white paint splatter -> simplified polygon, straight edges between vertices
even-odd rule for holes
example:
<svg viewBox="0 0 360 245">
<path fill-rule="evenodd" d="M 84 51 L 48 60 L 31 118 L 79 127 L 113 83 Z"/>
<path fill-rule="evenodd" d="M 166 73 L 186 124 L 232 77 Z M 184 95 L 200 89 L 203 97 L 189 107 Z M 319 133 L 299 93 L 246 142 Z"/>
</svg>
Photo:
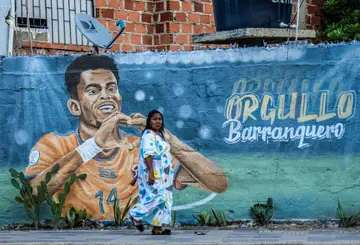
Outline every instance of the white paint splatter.
<svg viewBox="0 0 360 245">
<path fill-rule="evenodd" d="M 199 131 L 200 137 L 203 139 L 207 139 L 211 138 L 212 135 L 211 130 L 209 127 L 204 125 L 204 126 L 201 127 Z"/>
<path fill-rule="evenodd" d="M 159 107 L 157 110 L 163 114 L 164 114 L 164 108 L 163 107 Z"/>
<path fill-rule="evenodd" d="M 222 107 L 224 106 L 220 106 L 220 105 L 216 107 L 216 111 L 219 113 L 223 113 L 224 108 Z"/>
<path fill-rule="evenodd" d="M 184 89 L 183 85 L 179 84 L 177 84 L 173 87 L 173 91 L 176 96 L 179 96 L 183 94 L 184 93 Z"/>
<path fill-rule="evenodd" d="M 20 130 L 16 131 L 14 136 L 15 142 L 19 145 L 23 145 L 27 143 L 28 141 L 28 133 L 24 130 Z"/>
<path fill-rule="evenodd" d="M 209 87 L 210 91 L 215 91 L 217 89 L 217 85 L 214 83 L 212 83 Z"/>
<path fill-rule="evenodd" d="M 186 119 L 190 117 L 191 117 L 192 113 L 192 109 L 190 105 L 182 105 L 179 109 L 179 116 Z"/>
<path fill-rule="evenodd" d="M 145 95 L 144 91 L 140 90 L 138 90 L 135 94 L 135 99 L 138 101 L 144 101 L 145 99 Z"/>
<path fill-rule="evenodd" d="M 151 79 L 153 77 L 153 73 L 151 72 L 146 72 L 145 75 L 146 80 L 147 79 Z"/>
<path fill-rule="evenodd" d="M 8 124 L 14 124 L 16 122 L 16 118 L 13 116 L 9 116 L 7 119 Z"/>
<path fill-rule="evenodd" d="M 180 120 L 176 122 L 176 126 L 179 128 L 183 128 L 184 124 L 184 122 Z"/>
</svg>

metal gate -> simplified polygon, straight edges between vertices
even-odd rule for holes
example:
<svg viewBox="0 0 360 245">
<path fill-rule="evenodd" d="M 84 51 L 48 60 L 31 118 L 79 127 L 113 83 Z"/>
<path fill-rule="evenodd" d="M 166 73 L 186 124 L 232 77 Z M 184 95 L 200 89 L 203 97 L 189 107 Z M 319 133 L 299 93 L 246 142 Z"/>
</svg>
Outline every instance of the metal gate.
<svg viewBox="0 0 360 245">
<path fill-rule="evenodd" d="M 28 11 L 30 24 L 31 28 L 47 29 L 49 33 L 50 42 L 57 43 L 83 45 L 88 45 L 88 42 L 76 28 L 74 18 L 75 15 L 79 13 L 83 13 L 94 16 L 94 0 L 16 0 L 16 18 L 18 27 L 27 27 L 26 5 L 26 1 L 28 1 Z"/>
</svg>

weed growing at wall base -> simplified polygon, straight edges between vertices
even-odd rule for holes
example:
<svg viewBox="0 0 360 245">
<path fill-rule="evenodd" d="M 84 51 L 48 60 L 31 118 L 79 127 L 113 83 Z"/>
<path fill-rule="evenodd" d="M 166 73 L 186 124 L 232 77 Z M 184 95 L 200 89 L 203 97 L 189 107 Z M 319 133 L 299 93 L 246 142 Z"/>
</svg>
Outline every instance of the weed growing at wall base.
<svg viewBox="0 0 360 245">
<path fill-rule="evenodd" d="M 74 208 L 72 206 L 67 212 L 65 219 L 64 219 L 68 226 L 72 229 L 75 227 L 79 227 L 80 226 L 84 227 L 86 221 L 88 221 L 91 217 L 92 216 L 87 213 L 86 209 L 82 209 L 78 211 Z"/>
<path fill-rule="evenodd" d="M 133 200 L 130 198 L 127 203 L 123 210 L 120 208 L 119 207 L 119 201 L 116 197 L 115 199 L 114 210 L 114 214 L 115 226 L 123 226 L 126 221 L 128 220 L 127 215 L 131 207 L 135 205 L 136 204 L 138 200 L 138 196 Z"/>
<path fill-rule="evenodd" d="M 251 213 L 255 220 L 257 224 L 262 225 L 266 225 L 270 223 L 273 217 L 273 209 L 274 207 L 272 198 L 268 198 L 267 203 L 265 204 L 260 204 L 259 202 L 251 207 L 250 206 Z"/>
<path fill-rule="evenodd" d="M 357 224 L 357 220 L 355 220 L 359 217 L 360 213 L 356 214 L 357 215 L 345 216 L 344 211 L 341 204 L 340 200 L 338 200 L 337 214 L 342 226 L 348 228 L 348 227 L 352 227 L 356 225 Z"/>
<path fill-rule="evenodd" d="M 202 226 L 214 226 L 227 227 L 227 222 L 225 214 L 223 211 L 219 214 L 217 213 L 215 209 L 212 208 L 211 211 L 212 215 L 206 211 L 203 211 L 198 215 L 197 216 L 193 215 L 193 217 L 197 220 L 201 227 Z"/>
</svg>

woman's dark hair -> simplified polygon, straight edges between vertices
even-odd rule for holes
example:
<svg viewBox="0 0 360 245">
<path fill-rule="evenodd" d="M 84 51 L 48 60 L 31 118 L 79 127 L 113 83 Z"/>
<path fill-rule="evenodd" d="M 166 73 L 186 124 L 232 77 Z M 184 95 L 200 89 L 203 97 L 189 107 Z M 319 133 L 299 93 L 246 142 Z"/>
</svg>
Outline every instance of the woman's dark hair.
<svg viewBox="0 0 360 245">
<path fill-rule="evenodd" d="M 151 131 L 151 119 L 155 114 L 159 114 L 161 116 L 162 120 L 162 125 L 160 129 L 160 133 L 164 139 L 164 128 L 165 128 L 164 124 L 164 120 L 163 116 L 161 112 L 157 110 L 153 110 L 149 112 L 147 118 L 146 122 L 146 126 L 142 133 L 144 133 L 145 130 L 150 129 Z"/>
</svg>

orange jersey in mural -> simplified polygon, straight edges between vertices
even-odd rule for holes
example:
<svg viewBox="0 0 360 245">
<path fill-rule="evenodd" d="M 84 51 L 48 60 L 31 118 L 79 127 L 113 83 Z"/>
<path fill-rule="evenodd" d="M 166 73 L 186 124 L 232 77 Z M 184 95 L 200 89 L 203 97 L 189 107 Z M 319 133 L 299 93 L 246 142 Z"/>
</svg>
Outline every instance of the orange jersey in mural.
<svg viewBox="0 0 360 245">
<path fill-rule="evenodd" d="M 94 218 L 105 220 L 113 220 L 113 207 L 116 197 L 120 202 L 120 208 L 124 207 L 130 197 L 136 197 L 138 190 L 137 185 L 133 186 L 130 183 L 134 176 L 138 161 L 139 153 L 139 146 L 131 150 L 125 149 L 119 149 L 110 159 L 100 159 L 94 158 L 82 165 L 76 172 L 77 175 L 85 173 L 87 174 L 86 180 L 78 180 L 71 186 L 70 191 L 66 198 L 64 206 L 64 212 L 71 207 L 86 209 Z M 25 172 L 28 178 L 35 177 L 58 160 L 76 148 L 81 140 L 75 133 L 68 136 L 60 136 L 50 133 L 41 138 L 32 150 L 30 157 L 30 162 Z M 122 136 L 122 140 L 129 143 L 132 143 L 140 138 L 135 136 L 127 137 Z M 62 188 L 57 192 L 63 192 Z"/>
</svg>

